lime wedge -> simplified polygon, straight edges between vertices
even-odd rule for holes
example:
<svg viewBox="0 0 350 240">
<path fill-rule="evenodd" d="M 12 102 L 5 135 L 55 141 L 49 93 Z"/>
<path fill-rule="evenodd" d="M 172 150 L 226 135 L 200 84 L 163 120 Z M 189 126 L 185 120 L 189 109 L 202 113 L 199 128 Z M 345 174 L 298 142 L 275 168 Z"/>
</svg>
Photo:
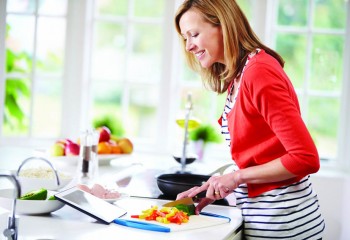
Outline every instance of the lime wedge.
<svg viewBox="0 0 350 240">
<path fill-rule="evenodd" d="M 194 119 L 189 119 L 188 124 L 188 130 L 192 130 L 195 129 L 200 126 L 200 121 L 197 119 L 196 119 L 192 118 Z M 185 119 L 177 119 L 176 122 L 180 127 L 185 128 Z"/>
<path fill-rule="evenodd" d="M 50 195 L 52 196 L 49 196 L 47 200 L 56 200 L 56 197 L 54 195 Z"/>
<path fill-rule="evenodd" d="M 47 196 L 47 190 L 43 188 L 40 188 L 42 189 L 32 191 L 27 193 L 18 199 L 23 200 L 46 200 Z"/>
</svg>

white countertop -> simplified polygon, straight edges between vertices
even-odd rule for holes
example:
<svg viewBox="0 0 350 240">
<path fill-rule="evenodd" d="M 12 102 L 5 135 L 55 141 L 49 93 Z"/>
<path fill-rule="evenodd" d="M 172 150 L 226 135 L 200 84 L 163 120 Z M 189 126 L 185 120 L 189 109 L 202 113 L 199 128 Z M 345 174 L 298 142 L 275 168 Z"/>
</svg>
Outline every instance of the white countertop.
<svg viewBox="0 0 350 240">
<path fill-rule="evenodd" d="M 19 239 L 62 239 L 66 240 L 73 239 L 75 240 L 82 239 L 86 240 L 91 239 L 145 239 L 159 240 L 169 239 L 184 240 L 188 239 L 192 240 L 197 239 L 205 240 L 220 239 L 230 239 L 236 235 L 241 225 L 241 218 L 240 211 L 234 207 L 221 206 L 211 205 L 204 209 L 205 211 L 230 217 L 232 222 L 214 226 L 191 230 L 166 233 L 143 230 L 121 226 L 113 223 L 106 225 L 98 222 L 91 217 L 82 213 L 77 210 L 66 205 L 62 208 L 50 214 L 41 216 L 19 215 Z M 113 203 L 124 208 L 130 213 L 137 214 L 140 212 L 133 212 L 136 208 L 130 205 L 132 198 L 125 198 Z M 137 198 L 139 202 L 149 207 L 155 204 L 159 207 L 167 201 L 163 200 L 142 198 Z M 9 212 L 0 207 L 0 226 L 1 232 L 5 229 Z"/>
<path fill-rule="evenodd" d="M 163 239 L 174 239 L 178 240 L 195 239 L 207 240 L 218 239 L 230 239 L 235 236 L 236 230 L 240 228 L 242 220 L 240 211 L 234 207 L 226 206 L 211 205 L 205 208 L 205 211 L 230 217 L 232 219 L 230 223 L 215 226 L 192 230 L 167 233 L 156 232 L 131 228 L 114 224 L 106 225 L 98 222 L 94 219 L 66 205 L 62 208 L 50 214 L 38 216 L 23 215 L 19 215 L 19 239 L 100 239 Z M 128 175 L 136 174 L 141 171 L 146 171 L 151 170 L 172 171 L 179 169 L 180 165 L 170 156 L 158 156 L 139 154 L 132 154 L 131 156 L 112 161 L 109 165 L 100 167 L 100 181 L 104 183 L 111 183 Z M 221 162 L 212 162 L 208 163 L 202 162 L 195 163 L 188 166 L 189 170 L 203 174 L 207 174 L 227 163 Z M 143 187 L 141 179 L 132 178 L 131 184 L 120 189 L 134 196 L 136 185 L 137 193 L 148 195 L 147 194 L 155 189 L 147 189 Z M 0 170 L 15 170 L 26 157 L 16 158 L 16 161 L 8 161 L 13 159 L 12 154 L 5 154 L 0 166 Z M 0 239 L 4 239 L 2 232 L 6 228 L 9 211 L 0 207 Z M 161 206 L 165 200 L 142 198 L 142 201 L 145 205 L 145 209 L 149 208 L 151 203 Z M 56 169 L 73 173 L 76 171 L 74 166 L 54 163 Z M 119 202 L 128 212 L 132 212 L 134 206 L 128 206 L 127 197 Z M 8 188 L 12 185 L 2 179 L 0 188 Z M 154 177 L 150 171 L 150 175 L 143 181 L 148 181 Z M 133 186 L 133 191 L 128 192 L 130 186 Z M 29 157 L 31 155 L 22 155 Z M 167 164 L 163 163 L 167 160 Z"/>
</svg>

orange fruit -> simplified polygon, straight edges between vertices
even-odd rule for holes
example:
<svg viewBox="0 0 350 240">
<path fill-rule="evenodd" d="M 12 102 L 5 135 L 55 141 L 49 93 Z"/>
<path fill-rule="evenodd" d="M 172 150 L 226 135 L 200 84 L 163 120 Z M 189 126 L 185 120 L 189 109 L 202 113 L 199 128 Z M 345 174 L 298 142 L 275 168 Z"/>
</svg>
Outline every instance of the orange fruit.
<svg viewBox="0 0 350 240">
<path fill-rule="evenodd" d="M 112 145 L 111 148 L 112 148 L 111 153 L 114 154 L 121 154 L 122 153 L 122 149 L 119 145 L 115 144 L 117 145 Z"/>
<path fill-rule="evenodd" d="M 112 145 L 108 142 L 99 142 L 97 148 L 98 154 L 110 154 L 112 151 Z"/>
</svg>

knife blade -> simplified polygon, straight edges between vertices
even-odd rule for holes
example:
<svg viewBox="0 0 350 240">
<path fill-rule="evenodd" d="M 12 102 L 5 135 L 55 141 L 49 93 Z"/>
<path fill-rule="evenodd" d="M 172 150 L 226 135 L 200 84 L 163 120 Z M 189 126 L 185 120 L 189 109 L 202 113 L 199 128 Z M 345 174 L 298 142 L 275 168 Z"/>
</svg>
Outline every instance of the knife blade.
<svg viewBox="0 0 350 240">
<path fill-rule="evenodd" d="M 191 198 L 191 197 L 184 198 L 182 199 L 169 202 L 163 205 L 165 207 L 173 207 L 179 204 L 183 204 L 188 205 L 194 204 L 194 203 L 199 201 L 200 198 L 204 198 L 206 195 L 206 190 L 203 191 L 199 193 L 195 196 Z"/>
<path fill-rule="evenodd" d="M 162 205 L 164 206 L 162 207 L 175 207 L 175 206 L 180 204 L 189 205 L 194 204 L 194 202 L 192 198 L 190 197 L 186 197 L 188 198 L 184 198 L 179 200 L 172 201 Z"/>
</svg>

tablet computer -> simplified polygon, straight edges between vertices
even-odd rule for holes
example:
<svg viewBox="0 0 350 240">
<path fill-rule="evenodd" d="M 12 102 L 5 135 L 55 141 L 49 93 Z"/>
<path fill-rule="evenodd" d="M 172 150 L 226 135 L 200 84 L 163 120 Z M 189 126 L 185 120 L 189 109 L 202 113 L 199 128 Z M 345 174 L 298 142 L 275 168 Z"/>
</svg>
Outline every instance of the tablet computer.
<svg viewBox="0 0 350 240">
<path fill-rule="evenodd" d="M 78 210 L 106 224 L 113 222 L 113 220 L 122 216 L 126 214 L 127 211 L 115 205 L 109 203 L 91 194 L 81 190 L 76 187 L 74 187 L 55 194 L 54 195 L 57 199 Z"/>
</svg>

